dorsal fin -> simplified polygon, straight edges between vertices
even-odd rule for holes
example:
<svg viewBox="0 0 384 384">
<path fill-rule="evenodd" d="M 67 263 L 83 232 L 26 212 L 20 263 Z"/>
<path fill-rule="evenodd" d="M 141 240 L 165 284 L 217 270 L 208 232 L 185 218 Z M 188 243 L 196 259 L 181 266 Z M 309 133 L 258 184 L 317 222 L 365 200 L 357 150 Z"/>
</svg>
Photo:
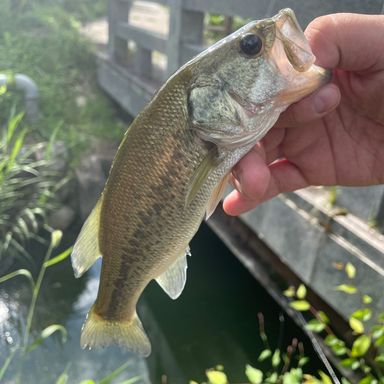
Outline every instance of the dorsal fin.
<svg viewBox="0 0 384 384">
<path fill-rule="evenodd" d="M 191 255 L 189 247 L 188 247 L 184 255 L 180 257 L 162 274 L 158 277 L 156 279 L 157 282 L 166 293 L 173 299 L 175 299 L 179 297 L 183 290 L 186 282 L 187 272 L 187 261 L 186 257 Z"/>
<path fill-rule="evenodd" d="M 74 270 L 75 277 L 80 277 L 88 270 L 101 255 L 99 248 L 98 239 L 101 205 L 102 207 L 102 197 L 101 197 L 85 222 L 75 243 L 71 256 L 72 265 Z"/>
</svg>

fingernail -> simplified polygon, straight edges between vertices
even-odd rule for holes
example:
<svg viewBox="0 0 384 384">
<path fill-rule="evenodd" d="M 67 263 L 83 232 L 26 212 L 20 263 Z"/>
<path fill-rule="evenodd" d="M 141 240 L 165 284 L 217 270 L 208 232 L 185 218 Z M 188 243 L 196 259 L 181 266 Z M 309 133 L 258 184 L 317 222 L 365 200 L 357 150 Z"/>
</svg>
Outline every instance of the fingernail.
<svg viewBox="0 0 384 384">
<path fill-rule="evenodd" d="M 317 114 L 323 114 L 333 109 L 338 104 L 339 100 L 339 92 L 337 87 L 333 85 L 329 85 L 321 89 L 316 95 L 314 101 L 314 108 Z"/>
</svg>

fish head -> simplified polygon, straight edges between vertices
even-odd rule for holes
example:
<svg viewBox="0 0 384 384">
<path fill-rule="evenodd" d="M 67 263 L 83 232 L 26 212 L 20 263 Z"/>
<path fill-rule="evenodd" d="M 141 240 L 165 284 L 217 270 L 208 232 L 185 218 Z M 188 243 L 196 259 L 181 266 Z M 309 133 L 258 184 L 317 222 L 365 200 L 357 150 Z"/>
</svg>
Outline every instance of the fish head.
<svg viewBox="0 0 384 384">
<path fill-rule="evenodd" d="M 237 31 L 215 44 L 192 61 L 195 73 L 198 73 L 195 90 L 191 92 L 190 103 L 195 123 L 199 128 L 203 139 L 227 146 L 235 146 L 259 140 L 273 125 L 282 111 L 295 102 L 313 92 L 331 78 L 330 72 L 314 64 L 315 59 L 308 42 L 291 9 L 283 9 L 274 17 L 249 23 Z M 215 109 L 209 113 L 209 109 Z"/>
</svg>

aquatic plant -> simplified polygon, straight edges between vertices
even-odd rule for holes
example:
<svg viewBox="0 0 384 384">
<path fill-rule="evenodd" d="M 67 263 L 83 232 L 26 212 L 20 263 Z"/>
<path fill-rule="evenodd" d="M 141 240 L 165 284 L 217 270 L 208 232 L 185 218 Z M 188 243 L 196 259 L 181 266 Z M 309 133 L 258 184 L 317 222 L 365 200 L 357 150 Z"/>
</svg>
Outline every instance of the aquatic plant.
<svg viewBox="0 0 384 384">
<path fill-rule="evenodd" d="M 257 367 L 249 364 L 245 365 L 244 376 L 247 381 L 241 381 L 241 384 L 312 384 L 332 384 L 333 382 L 330 376 L 320 370 L 318 372 L 318 377 L 305 371 L 305 365 L 309 362 L 309 357 L 305 354 L 303 343 L 294 338 L 288 346 L 284 350 L 278 347 L 273 349 L 265 330 L 264 321 L 264 317 L 260 312 L 258 316 L 259 330 L 259 334 L 264 346 L 264 348 L 259 355 L 257 363 L 261 365 Z M 222 365 L 206 370 L 207 381 L 200 384 L 235 384 L 237 382 L 230 380 Z M 190 384 L 199 384 L 195 381 L 190 381 Z M 342 384 L 349 384 L 346 380 Z"/>
<path fill-rule="evenodd" d="M 295 310 L 309 314 L 311 318 L 307 324 L 307 329 L 321 336 L 326 344 L 338 359 L 339 363 L 339 368 L 347 374 L 352 374 L 358 380 L 358 384 L 380 384 L 384 383 L 384 312 L 379 313 L 373 320 L 373 311 L 370 305 L 373 301 L 372 297 L 360 291 L 353 283 L 357 273 L 355 266 L 349 262 L 345 264 L 338 264 L 336 267 L 344 272 L 348 280 L 344 283 L 338 285 L 334 288 L 345 295 L 360 295 L 361 307 L 353 310 L 350 315 L 348 321 L 350 332 L 354 336 L 353 341 L 349 343 L 338 336 L 333 330 L 328 316 L 322 311 L 317 310 L 310 302 L 306 300 L 306 289 L 304 285 L 297 287 L 290 287 L 285 291 L 285 295 L 292 299 L 290 306 Z"/>
</svg>

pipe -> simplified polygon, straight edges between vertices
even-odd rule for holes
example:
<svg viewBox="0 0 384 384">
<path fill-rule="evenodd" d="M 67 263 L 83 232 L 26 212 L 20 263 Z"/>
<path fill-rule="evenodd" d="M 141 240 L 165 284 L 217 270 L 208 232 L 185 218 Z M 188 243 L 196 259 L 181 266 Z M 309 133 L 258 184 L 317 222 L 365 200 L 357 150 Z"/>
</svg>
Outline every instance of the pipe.
<svg viewBox="0 0 384 384">
<path fill-rule="evenodd" d="M 38 119 L 39 114 L 39 110 L 38 103 L 39 95 L 38 88 L 35 82 L 29 77 L 23 74 L 17 74 L 11 78 L 4 74 L 0 74 L 0 87 L 5 85 L 11 88 L 14 86 L 17 90 L 23 91 L 24 95 L 24 99 L 26 111 L 26 117 L 28 121 L 32 124 L 36 123 Z"/>
</svg>

